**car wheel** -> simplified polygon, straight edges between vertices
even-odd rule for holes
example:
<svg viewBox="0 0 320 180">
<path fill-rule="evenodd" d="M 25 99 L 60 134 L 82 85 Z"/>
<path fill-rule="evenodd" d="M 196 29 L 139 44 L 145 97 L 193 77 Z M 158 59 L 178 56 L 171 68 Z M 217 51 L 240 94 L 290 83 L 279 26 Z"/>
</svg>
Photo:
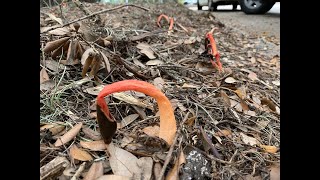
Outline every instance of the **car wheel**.
<svg viewBox="0 0 320 180">
<path fill-rule="evenodd" d="M 274 1 L 270 0 L 239 0 L 239 1 L 241 8 L 242 11 L 247 14 L 263 14 L 267 12 L 272 8 L 275 3 Z"/>
<path fill-rule="evenodd" d="M 216 11 L 217 9 L 217 5 L 218 7 L 217 3 L 213 3 L 212 0 L 209 0 L 208 7 L 209 7 L 209 11 Z"/>
<path fill-rule="evenodd" d="M 237 10 L 237 8 L 238 4 L 236 3 L 231 5 L 233 6 L 232 10 Z"/>
<path fill-rule="evenodd" d="M 197 2 L 197 6 L 198 10 L 202 10 L 202 5 L 201 7 L 198 0 Z"/>
</svg>

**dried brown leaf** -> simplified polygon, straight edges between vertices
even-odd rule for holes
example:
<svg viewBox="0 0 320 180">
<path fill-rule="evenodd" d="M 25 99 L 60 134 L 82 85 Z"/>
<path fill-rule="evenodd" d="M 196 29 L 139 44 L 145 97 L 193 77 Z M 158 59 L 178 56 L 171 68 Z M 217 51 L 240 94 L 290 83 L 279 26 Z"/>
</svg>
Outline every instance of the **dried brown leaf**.
<svg viewBox="0 0 320 180">
<path fill-rule="evenodd" d="M 264 99 L 261 99 L 261 104 L 263 105 L 267 105 L 272 111 L 276 111 L 276 105 L 273 103 L 274 102 L 266 98 L 262 98 Z"/>
<path fill-rule="evenodd" d="M 45 82 L 44 81 L 41 85 L 40 83 L 40 90 L 45 91 L 47 91 L 53 89 L 55 86 L 55 82 L 54 84 L 53 80 L 49 80 Z"/>
<path fill-rule="evenodd" d="M 244 100 L 245 99 L 247 95 L 246 94 L 246 88 L 243 86 L 240 87 L 236 89 L 238 90 L 233 91 L 238 95 L 239 98 Z"/>
<path fill-rule="evenodd" d="M 157 65 L 164 64 L 164 62 L 160 60 L 148 60 L 150 61 L 146 62 L 146 65 L 152 66 Z"/>
<path fill-rule="evenodd" d="M 224 81 L 227 83 L 232 84 L 237 82 L 237 80 L 232 77 L 227 77 Z"/>
<path fill-rule="evenodd" d="M 70 156 L 74 159 L 76 159 L 82 161 L 88 161 L 93 160 L 92 156 L 87 152 L 78 148 L 76 145 L 72 145 L 70 149 Z"/>
<path fill-rule="evenodd" d="M 40 84 L 41 84 L 46 81 L 50 80 L 49 76 L 46 71 L 45 68 L 42 68 L 40 72 Z"/>
<path fill-rule="evenodd" d="M 91 112 L 89 115 L 90 118 L 92 119 L 96 119 L 97 117 L 97 112 Z"/>
<path fill-rule="evenodd" d="M 165 84 L 164 80 L 160 77 L 158 77 L 154 79 L 153 84 L 154 86 L 155 84 L 155 87 L 161 91 L 163 91 L 163 85 Z"/>
<path fill-rule="evenodd" d="M 41 27 L 40 29 L 40 33 L 42 33 L 48 30 L 53 28 L 57 28 L 61 26 L 59 25 L 53 25 L 55 26 L 45 27 Z"/>
<path fill-rule="evenodd" d="M 185 83 L 182 85 L 182 88 L 199 88 L 199 86 L 191 84 Z"/>
<path fill-rule="evenodd" d="M 103 176 L 103 166 L 102 161 L 97 161 L 99 162 L 93 162 L 93 163 L 90 168 L 86 175 L 83 179 L 84 180 L 95 180 L 100 177 Z"/>
<path fill-rule="evenodd" d="M 186 124 L 191 127 L 192 125 L 193 127 L 196 117 L 197 116 L 193 116 L 193 117 L 188 118 L 185 123 Z"/>
<path fill-rule="evenodd" d="M 51 60 L 46 60 L 46 61 L 45 63 L 47 68 L 55 72 L 59 72 L 59 71 L 64 69 L 65 67 L 68 71 L 69 68 L 66 68 L 66 66 L 62 64 L 59 64 L 59 62 Z"/>
<path fill-rule="evenodd" d="M 278 80 L 274 80 L 276 81 L 272 81 L 273 84 L 277 86 L 280 86 L 280 81 Z"/>
<path fill-rule="evenodd" d="M 196 37 L 190 37 L 190 38 L 185 40 L 184 43 L 185 44 L 192 44 L 196 42 Z"/>
<path fill-rule="evenodd" d="M 145 43 L 138 43 L 137 48 L 141 50 L 139 51 L 144 54 L 150 59 L 155 59 L 156 57 L 154 56 L 154 52 L 152 51 L 151 46 Z"/>
<path fill-rule="evenodd" d="M 256 116 L 256 115 L 255 111 L 253 111 L 247 110 L 249 111 L 244 111 L 244 114 L 252 116 Z"/>
<path fill-rule="evenodd" d="M 39 129 L 41 130 L 45 130 L 48 129 L 52 134 L 53 136 L 56 135 L 65 129 L 65 126 L 57 124 L 48 124 L 43 126 Z"/>
<path fill-rule="evenodd" d="M 52 35 L 63 36 L 68 34 L 69 32 L 70 34 L 70 30 L 68 28 L 64 27 L 60 28 L 59 28 L 49 31 L 48 33 Z"/>
<path fill-rule="evenodd" d="M 85 135 L 86 136 L 93 140 L 98 141 L 96 140 L 101 140 L 102 138 L 100 134 L 100 132 L 92 130 L 92 129 L 86 126 L 85 125 L 82 129 L 82 133 L 83 131 Z"/>
<path fill-rule="evenodd" d="M 249 145 L 253 146 L 257 144 L 258 144 L 258 142 L 255 138 L 248 136 L 241 132 L 240 135 L 242 139 L 242 140 L 245 144 L 249 144 Z"/>
<path fill-rule="evenodd" d="M 117 93 L 113 93 L 112 96 L 117 99 L 121 101 L 123 101 L 129 104 L 131 104 L 136 105 L 141 107 L 151 109 L 149 110 L 154 110 L 153 108 L 153 104 L 145 102 L 142 101 L 132 96 L 130 93 L 126 92 L 121 92 Z"/>
<path fill-rule="evenodd" d="M 141 67 L 142 68 L 146 68 L 146 66 L 137 59 L 134 58 L 133 61 L 135 65 L 136 63 L 136 65 Z"/>
<path fill-rule="evenodd" d="M 50 18 L 51 19 L 57 22 L 61 25 L 63 25 L 63 22 L 61 18 L 58 18 L 54 15 L 50 13 L 46 13 Z"/>
<path fill-rule="evenodd" d="M 143 128 L 143 129 L 142 131 L 146 134 L 153 137 L 159 137 L 160 127 L 158 126 L 150 126 Z"/>
<path fill-rule="evenodd" d="M 264 145 L 260 144 L 259 146 L 265 150 L 266 152 L 271 153 L 276 153 L 278 150 L 278 148 L 274 146 Z"/>
<path fill-rule="evenodd" d="M 251 71 L 248 75 L 248 78 L 252 80 L 253 81 L 258 80 L 257 75 L 256 73 L 252 72 Z"/>
<path fill-rule="evenodd" d="M 231 102 L 229 96 L 223 91 L 221 91 L 220 94 L 226 104 L 226 105 L 230 107 L 231 106 Z"/>
<path fill-rule="evenodd" d="M 155 177 L 155 179 L 159 179 L 161 170 L 162 168 L 162 166 L 160 162 L 157 162 L 154 164 L 153 173 Z"/>
<path fill-rule="evenodd" d="M 132 137 L 124 136 L 122 140 L 121 141 L 121 145 L 119 145 L 123 148 L 133 141 L 134 139 Z"/>
<path fill-rule="evenodd" d="M 74 59 L 75 61 L 76 49 L 76 40 L 73 40 L 71 39 L 68 50 L 67 55 L 67 64 L 69 65 L 73 65 Z"/>
<path fill-rule="evenodd" d="M 52 59 L 53 58 L 57 58 L 56 57 L 61 55 L 66 54 L 67 51 L 69 47 L 70 41 L 68 41 L 62 45 L 58 48 L 54 50 L 51 54 Z"/>
<path fill-rule="evenodd" d="M 134 177 L 135 174 L 140 174 L 141 172 L 140 168 L 138 167 L 137 162 L 138 158 L 129 152 L 124 150 L 117 147 L 111 142 L 107 148 L 110 155 L 109 159 L 110 165 L 115 176 L 116 175 L 131 177 Z"/>
<path fill-rule="evenodd" d="M 84 90 L 84 92 L 89 93 L 89 94 L 97 96 L 104 87 L 104 85 L 98 85 L 100 86 L 91 87 Z"/>
<path fill-rule="evenodd" d="M 245 101 L 241 99 L 240 100 L 240 104 L 242 108 L 243 111 L 245 112 L 249 111 L 249 107 Z"/>
<path fill-rule="evenodd" d="M 140 175 L 140 178 L 138 179 L 144 180 L 151 180 L 152 175 L 153 159 L 150 157 L 142 157 L 137 160 L 137 164 L 141 171 L 141 174 L 137 176 L 136 175 L 137 180 Z"/>
<path fill-rule="evenodd" d="M 140 52 L 144 54 L 150 59 L 155 59 L 156 58 L 153 51 L 152 50 L 148 48 L 149 49 L 144 49 L 140 51 Z M 159 61 L 155 64 L 155 62 L 153 62 L 153 64 L 150 62 L 148 62 L 150 63 L 146 65 L 157 65 L 158 65 L 160 61 Z"/>
<path fill-rule="evenodd" d="M 108 59 L 104 53 L 101 53 L 102 56 L 104 61 L 105 66 L 108 72 L 112 71 L 111 70 L 110 63 Z"/>
<path fill-rule="evenodd" d="M 56 156 L 58 157 L 56 157 L 48 163 L 40 168 L 40 179 L 47 179 L 51 178 L 56 174 L 62 171 L 67 167 L 71 164 L 70 163 L 66 157 Z"/>
<path fill-rule="evenodd" d="M 117 127 L 119 128 L 122 128 L 127 126 L 139 117 L 139 115 L 137 114 L 131 114 L 123 118 L 120 124 L 121 125 Z"/>
<path fill-rule="evenodd" d="M 85 65 L 85 64 L 87 60 L 90 55 L 90 53 L 92 57 L 95 53 L 93 49 L 92 48 L 88 48 L 87 51 L 86 49 L 82 55 L 81 60 L 81 64 L 84 65 Z"/>
<path fill-rule="evenodd" d="M 232 134 L 233 133 L 229 130 L 224 129 L 215 133 L 216 136 L 228 136 Z"/>
<path fill-rule="evenodd" d="M 56 49 L 61 46 L 65 43 L 71 38 L 69 37 L 63 37 L 65 38 L 61 38 L 57 40 L 53 41 L 47 43 L 43 50 L 46 53 L 48 53 Z"/>
<path fill-rule="evenodd" d="M 186 162 L 186 160 L 184 154 L 182 150 L 180 150 L 180 154 L 178 159 L 176 161 L 173 168 L 169 171 L 167 177 L 166 175 L 166 180 L 179 180 L 179 174 L 180 166 Z"/>
<path fill-rule="evenodd" d="M 254 63 L 255 65 L 256 61 L 255 57 L 251 57 L 250 60 L 253 65 Z"/>
<path fill-rule="evenodd" d="M 54 145 L 57 147 L 69 142 L 70 141 L 78 134 L 82 126 L 82 122 L 80 122 L 80 123 L 76 125 L 62 136 L 61 138 L 57 139 L 57 140 Z"/>
<path fill-rule="evenodd" d="M 261 176 L 253 176 L 249 174 L 245 176 L 244 175 L 244 180 L 262 180 Z M 237 179 L 240 180 L 242 180 L 242 178 Z"/>
<path fill-rule="evenodd" d="M 84 148 L 85 148 L 95 151 L 104 151 L 106 149 L 106 145 L 103 140 L 99 140 L 97 141 L 87 141 L 89 142 L 84 141 L 80 141 L 80 145 Z"/>
<path fill-rule="evenodd" d="M 270 169 L 270 180 L 280 180 L 280 165 L 278 164 L 274 164 L 276 165 L 272 165 Z"/>
</svg>

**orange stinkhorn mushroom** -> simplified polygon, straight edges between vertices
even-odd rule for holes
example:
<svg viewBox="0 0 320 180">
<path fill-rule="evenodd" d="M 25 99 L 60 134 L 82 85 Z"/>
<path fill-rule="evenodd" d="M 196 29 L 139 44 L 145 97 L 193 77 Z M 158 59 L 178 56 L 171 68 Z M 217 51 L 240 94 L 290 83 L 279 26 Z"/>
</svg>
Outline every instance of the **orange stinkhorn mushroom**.
<svg viewBox="0 0 320 180">
<path fill-rule="evenodd" d="M 108 106 L 104 98 L 106 96 L 112 93 L 131 90 L 143 93 L 152 97 L 156 99 L 159 108 L 160 114 L 160 130 L 159 137 L 165 140 L 169 144 L 167 145 L 172 145 L 176 132 L 177 128 L 176 126 L 176 122 L 172 106 L 170 102 L 166 96 L 159 90 L 151 84 L 143 81 L 135 80 L 125 80 L 117 82 L 105 86 L 103 90 L 98 94 L 97 101 L 97 112 L 98 122 L 102 136 L 106 144 L 109 144 L 115 132 L 117 124 L 109 111 Z"/>
<path fill-rule="evenodd" d="M 173 24 L 174 22 L 173 18 L 170 17 L 170 18 L 166 15 L 162 14 L 158 17 L 157 22 L 158 26 L 161 27 L 160 22 L 163 16 L 163 18 L 165 18 L 170 25 L 169 26 L 169 30 L 170 32 L 173 28 Z"/>
<path fill-rule="evenodd" d="M 213 66 L 219 70 L 219 72 L 223 71 L 222 65 L 220 61 L 220 54 L 217 49 L 215 41 L 213 37 L 213 31 L 216 29 L 212 29 L 211 31 L 206 34 L 205 40 L 205 44 L 207 51 L 210 56 L 210 60 Z M 216 62 L 214 62 L 213 57 L 216 59 Z"/>
</svg>

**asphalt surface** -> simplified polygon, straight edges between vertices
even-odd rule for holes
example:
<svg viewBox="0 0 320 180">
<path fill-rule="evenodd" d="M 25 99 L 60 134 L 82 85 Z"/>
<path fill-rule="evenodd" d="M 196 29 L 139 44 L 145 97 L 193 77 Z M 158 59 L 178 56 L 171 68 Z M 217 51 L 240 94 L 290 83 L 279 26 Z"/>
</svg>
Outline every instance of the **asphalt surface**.
<svg viewBox="0 0 320 180">
<path fill-rule="evenodd" d="M 274 37 L 280 41 L 280 2 L 277 2 L 270 11 L 265 14 L 261 15 L 248 15 L 241 11 L 240 5 L 238 5 L 237 10 L 233 11 L 231 5 L 222 6 L 218 6 L 217 11 L 212 12 L 214 16 L 224 24 L 229 27 L 239 30 L 250 35 L 259 37 L 264 36 Z M 188 5 L 189 9 L 196 11 L 200 13 L 208 12 L 208 6 L 205 6 L 202 8 L 203 10 L 198 11 L 196 5 Z"/>
</svg>

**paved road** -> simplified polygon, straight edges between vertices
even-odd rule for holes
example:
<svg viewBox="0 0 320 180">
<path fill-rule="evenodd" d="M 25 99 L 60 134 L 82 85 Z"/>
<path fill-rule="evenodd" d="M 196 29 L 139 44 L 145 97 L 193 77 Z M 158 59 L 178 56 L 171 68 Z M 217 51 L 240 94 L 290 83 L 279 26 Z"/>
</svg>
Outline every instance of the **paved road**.
<svg viewBox="0 0 320 180">
<path fill-rule="evenodd" d="M 232 5 L 224 6 L 219 6 L 217 11 L 212 12 L 215 17 L 227 26 L 235 28 L 254 36 L 273 36 L 279 40 L 280 40 L 280 4 L 281 3 L 277 2 L 270 11 L 265 14 L 261 15 L 248 15 L 244 13 L 240 10 L 240 6 L 238 6 L 237 11 L 232 11 Z M 190 5 L 188 9 L 194 10 L 200 12 L 207 12 L 209 7 L 204 6 L 202 11 L 198 11 L 196 5 Z"/>
</svg>

